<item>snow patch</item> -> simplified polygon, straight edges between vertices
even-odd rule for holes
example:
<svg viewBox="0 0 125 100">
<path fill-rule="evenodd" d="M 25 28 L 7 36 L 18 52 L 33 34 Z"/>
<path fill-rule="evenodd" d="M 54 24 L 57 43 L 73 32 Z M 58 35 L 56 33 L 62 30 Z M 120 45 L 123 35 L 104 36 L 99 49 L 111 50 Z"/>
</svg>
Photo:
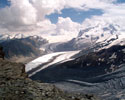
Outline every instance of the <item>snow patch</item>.
<svg viewBox="0 0 125 100">
<path fill-rule="evenodd" d="M 41 68 L 39 68 L 36 72 L 35 70 L 32 74 L 28 75 L 31 76 L 44 69 L 50 66 L 51 65 L 58 63 L 60 63 L 74 59 L 72 57 L 72 59 L 70 58 L 81 51 L 69 51 L 67 52 L 57 52 L 45 55 L 38 58 L 32 61 L 27 64 L 26 65 L 26 72 L 28 72 L 33 69 L 36 68 L 41 65 L 42 66 Z M 43 64 L 45 63 L 47 63 L 43 66 L 42 65 Z M 52 59 L 52 63 L 51 61 Z"/>
<path fill-rule="evenodd" d="M 111 57 L 108 59 L 116 59 L 117 57 L 117 56 L 114 52 Z"/>
<path fill-rule="evenodd" d="M 26 72 L 27 72 L 40 65 L 43 63 L 45 63 L 52 59 L 53 56 L 56 56 L 60 54 L 63 54 L 65 52 L 59 52 L 57 53 L 53 53 L 49 54 L 39 57 L 36 59 L 32 61 L 27 64 L 26 65 Z"/>
</svg>

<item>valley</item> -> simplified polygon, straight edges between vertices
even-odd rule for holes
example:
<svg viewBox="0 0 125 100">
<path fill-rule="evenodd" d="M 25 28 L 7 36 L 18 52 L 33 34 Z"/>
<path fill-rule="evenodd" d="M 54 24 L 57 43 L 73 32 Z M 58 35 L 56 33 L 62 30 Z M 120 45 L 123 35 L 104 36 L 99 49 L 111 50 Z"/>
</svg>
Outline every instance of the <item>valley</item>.
<svg viewBox="0 0 125 100">
<path fill-rule="evenodd" d="M 93 39 L 90 34 L 90 37 L 89 34 L 90 32 L 96 29 L 97 28 L 90 28 L 83 31 L 80 31 L 78 37 L 75 38 L 67 42 L 59 43 L 54 43 L 45 45 L 44 48 L 51 54 L 46 54 L 26 64 L 26 70 L 29 75 L 30 78 L 34 80 L 39 80 L 46 83 L 50 83 L 65 91 L 69 92 L 78 93 L 87 93 L 96 95 L 103 100 L 120 100 L 125 98 L 124 91 L 125 86 L 124 81 L 125 83 L 125 69 L 124 71 L 125 65 L 125 51 L 124 53 L 125 46 L 125 42 L 124 33 L 120 34 L 115 34 L 119 32 L 113 27 L 112 26 L 112 30 L 110 27 L 108 32 L 108 27 L 106 31 L 102 33 L 105 33 L 106 37 L 96 33 Z M 99 36 L 102 36 L 98 38 L 95 38 Z M 107 38 L 107 34 L 109 34 L 108 36 Z"/>
<path fill-rule="evenodd" d="M 119 27 L 114 25 L 108 25 L 106 26 L 99 26 L 91 27 L 84 29 L 79 32 L 77 37 L 71 39 L 71 40 L 63 42 L 51 43 L 47 40 L 40 36 L 27 36 L 27 37 L 23 35 L 7 36 L 1 36 L 1 40 L 0 44 L 4 47 L 4 51 L 6 55 L 5 58 L 11 60 L 16 61 L 13 57 L 17 58 L 18 62 L 22 62 L 25 63 L 25 69 L 28 76 L 30 78 L 33 80 L 42 82 L 46 83 L 50 83 L 54 85 L 58 88 L 64 91 L 72 93 L 93 94 L 102 99 L 103 100 L 121 100 L 125 98 L 125 83 L 125 46 L 125 34 L 119 31 Z"/>
<path fill-rule="evenodd" d="M 125 100 L 125 0 L 0 0 L 0 100 Z"/>
<path fill-rule="evenodd" d="M 62 58 L 66 60 L 61 60 L 61 57 L 65 55 L 63 54 L 54 53 L 50 54 L 53 55 L 55 56 L 50 56 L 49 54 L 41 57 L 41 59 L 38 58 L 40 62 L 37 62 L 37 60 L 36 58 L 36 63 L 33 63 L 35 60 L 26 65 L 26 67 L 33 68 L 33 70 L 31 69 L 30 70 L 26 72 L 29 73 L 29 77 L 34 80 L 41 80 L 42 82 L 49 83 L 53 84 L 59 88 L 65 91 L 71 92 L 78 93 L 78 92 L 86 94 L 86 93 L 98 95 L 97 96 L 104 100 L 117 100 L 124 99 L 125 97 L 124 93 L 125 93 L 124 89 L 125 87 L 125 61 L 125 56 L 124 52 L 125 46 L 114 46 L 112 47 L 108 49 L 102 50 L 98 52 L 85 54 L 84 55 L 77 58 L 73 58 L 71 57 L 75 55 L 69 56 L 73 59 Z M 51 57 L 49 58 L 51 59 L 46 61 L 48 62 L 42 62 L 44 58 L 45 60 L 45 56 L 49 56 L 47 58 Z M 57 60 L 57 58 L 60 58 L 60 60 Z M 78 53 L 77 51 L 76 55 Z M 66 53 L 66 54 L 70 55 L 67 53 Z"/>
</svg>

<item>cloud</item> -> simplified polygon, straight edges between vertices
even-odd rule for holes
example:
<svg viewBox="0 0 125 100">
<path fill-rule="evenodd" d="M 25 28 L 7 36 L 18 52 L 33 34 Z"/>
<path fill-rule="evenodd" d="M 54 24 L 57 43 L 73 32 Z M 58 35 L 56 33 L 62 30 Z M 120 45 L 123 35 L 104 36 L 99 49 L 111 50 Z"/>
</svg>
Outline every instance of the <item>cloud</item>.
<svg viewBox="0 0 125 100">
<path fill-rule="evenodd" d="M 108 6 L 111 5 L 114 0 L 110 0 L 110 3 L 109 0 L 102 1 L 100 0 L 66 0 L 9 0 L 11 5 L 7 7 L 0 9 L 0 28 L 5 29 L 11 32 L 19 32 L 32 31 L 36 29 L 38 23 L 40 23 L 44 20 L 46 20 L 45 17 L 47 15 L 49 15 L 55 12 L 61 13 L 61 10 L 65 8 L 74 8 L 84 10 L 95 8 L 96 9 L 103 9 Z"/>
<path fill-rule="evenodd" d="M 43 21 L 40 25 L 40 26 L 44 25 L 43 26 L 43 30 L 39 30 L 42 36 L 47 39 L 51 42 L 56 42 L 67 41 L 73 38 L 74 37 L 76 37 L 80 30 L 81 26 L 79 23 L 75 22 L 73 22 L 68 16 L 67 18 L 60 17 L 59 16 L 58 21 L 56 24 L 52 24 L 49 20 L 46 20 L 43 25 L 43 23 Z"/>
<path fill-rule="evenodd" d="M 11 5 L 4 8 L 0 8 L 0 32 L 5 33 L 27 33 L 34 34 L 32 33 L 43 35 L 46 37 L 46 35 L 53 36 L 57 35 L 61 37 L 70 39 L 71 38 L 75 37 L 81 28 L 81 27 L 85 27 L 95 25 L 101 23 L 102 25 L 105 23 L 115 23 L 121 26 L 121 27 L 125 26 L 125 22 L 124 24 L 125 18 L 125 4 L 118 4 L 114 3 L 118 0 L 9 0 L 11 4 Z M 94 16 L 89 19 L 87 19 L 81 24 L 72 21 L 69 17 L 65 18 L 60 17 L 59 16 L 58 21 L 56 24 L 52 24 L 50 20 L 45 18 L 46 15 L 49 15 L 56 12 L 61 14 L 61 10 L 65 8 L 70 8 L 82 10 L 86 11 L 92 9 L 99 9 L 103 10 L 104 14 L 100 16 Z"/>
<path fill-rule="evenodd" d="M 31 4 L 30 4 L 28 0 L 11 0 L 11 6 L 9 7 L 7 7 L 0 9 L 0 22 L 1 22 L 0 26 L 3 28 L 9 29 L 7 30 L 10 31 L 25 31 L 25 29 L 24 29 L 26 26 L 27 30 L 31 28 L 28 27 L 34 25 L 37 21 L 36 9 L 33 8 Z"/>
<path fill-rule="evenodd" d="M 113 2 L 117 1 L 115 0 L 78 0 L 80 1 L 76 0 L 66 0 L 67 4 L 66 2 L 67 7 L 70 7 L 79 9 L 83 10 L 96 9 L 102 9 L 103 10 L 109 7 L 113 6 Z"/>
<path fill-rule="evenodd" d="M 81 25 L 79 23 L 75 22 L 74 22 L 68 17 L 66 18 L 60 17 L 59 16 L 58 21 L 56 25 L 56 29 L 57 33 L 61 35 L 61 34 L 64 35 L 65 34 L 70 35 L 72 32 L 72 35 L 76 35 L 76 32 L 77 34 Z"/>
<path fill-rule="evenodd" d="M 115 23 L 119 25 L 120 27 L 125 29 L 124 27 L 125 25 L 124 21 L 125 23 L 125 4 L 117 4 L 119 5 L 115 5 L 113 8 L 106 10 L 102 17 L 105 18 L 107 18 L 111 20 L 113 24 L 114 23 Z"/>
<path fill-rule="evenodd" d="M 119 26 L 121 31 L 123 31 L 124 30 L 125 32 L 125 26 L 124 28 L 125 24 L 124 21 L 125 23 L 125 9 L 124 11 L 125 7 L 125 4 L 117 4 L 115 5 L 109 9 L 105 9 L 105 13 L 103 15 L 99 16 L 94 16 L 92 17 L 93 18 L 87 19 L 83 22 L 82 26 L 84 26 L 84 28 L 92 26 L 95 26 L 100 24 L 101 25 L 111 24 Z"/>
<path fill-rule="evenodd" d="M 37 28 L 38 23 L 44 22 L 45 18 L 45 16 L 55 12 L 60 12 L 61 8 L 62 10 L 64 6 L 63 4 L 63 0 L 61 0 L 61 2 L 58 0 L 10 0 L 11 4 L 9 7 L 7 7 L 0 9 L 0 27 L 4 29 L 8 29 L 7 30 L 12 32 L 16 31 L 18 32 L 23 31 L 21 32 L 28 31 L 32 31 Z"/>
</svg>

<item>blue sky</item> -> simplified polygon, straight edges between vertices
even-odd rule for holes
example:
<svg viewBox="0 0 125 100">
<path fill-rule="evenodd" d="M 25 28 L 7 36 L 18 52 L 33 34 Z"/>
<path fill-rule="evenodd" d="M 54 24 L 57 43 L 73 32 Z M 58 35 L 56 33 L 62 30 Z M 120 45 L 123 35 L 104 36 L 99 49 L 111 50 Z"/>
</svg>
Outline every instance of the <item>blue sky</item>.
<svg viewBox="0 0 125 100">
<path fill-rule="evenodd" d="M 125 0 L 117 0 L 117 3 L 125 3 Z"/>
<path fill-rule="evenodd" d="M 70 8 L 65 8 L 67 9 L 63 9 L 61 12 L 61 14 L 55 13 L 48 16 L 45 16 L 50 19 L 52 23 L 56 23 L 58 21 L 58 17 L 63 17 L 64 18 L 69 17 L 73 20 L 72 21 L 76 22 L 81 23 L 87 18 L 89 18 L 95 15 L 102 15 L 103 13 L 103 11 L 98 9 L 91 9 L 87 11 L 78 10 Z"/>
<path fill-rule="evenodd" d="M 62 10 L 61 13 L 62 14 L 56 13 L 54 13 L 50 15 L 46 16 L 46 17 L 50 19 L 52 23 L 57 23 L 58 19 L 58 17 L 63 17 L 64 18 L 69 17 L 73 20 L 72 21 L 76 22 L 81 23 L 87 18 L 91 18 L 93 16 L 101 16 L 103 14 L 103 10 L 99 9 L 91 9 L 86 11 L 73 9 L 74 8 L 66 8 Z M 125 3 L 125 0 L 117 0 L 116 4 L 123 3 Z"/>
<path fill-rule="evenodd" d="M 9 6 L 10 4 L 11 3 L 7 0 L 0 0 L 0 8 L 4 8 L 5 6 Z"/>
</svg>

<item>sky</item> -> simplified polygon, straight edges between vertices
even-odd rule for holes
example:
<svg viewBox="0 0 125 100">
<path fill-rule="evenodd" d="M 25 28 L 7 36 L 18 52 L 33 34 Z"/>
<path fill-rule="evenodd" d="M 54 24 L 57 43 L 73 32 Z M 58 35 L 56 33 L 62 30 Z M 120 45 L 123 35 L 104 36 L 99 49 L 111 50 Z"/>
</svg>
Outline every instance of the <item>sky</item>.
<svg viewBox="0 0 125 100">
<path fill-rule="evenodd" d="M 28 35 L 40 35 L 46 38 L 55 40 L 59 41 L 54 37 L 58 36 L 59 38 L 63 38 L 64 40 L 68 40 L 74 37 L 78 34 L 81 29 L 85 28 L 99 24 L 105 25 L 106 24 L 116 24 L 121 27 L 121 30 L 125 30 L 124 25 L 125 27 L 125 0 L 0 0 L 0 34 L 15 34 L 20 33 Z"/>
<path fill-rule="evenodd" d="M 66 8 L 61 11 L 62 13 L 61 14 L 55 13 L 52 14 L 47 16 L 46 17 L 50 19 L 52 23 L 57 23 L 58 19 L 58 17 L 64 17 L 62 18 L 70 17 L 72 21 L 76 22 L 81 23 L 87 18 L 90 18 L 95 15 L 102 15 L 103 13 L 101 10 L 97 9 L 90 9 L 89 11 L 85 11 L 79 10 L 79 11 L 75 9 L 70 8 Z"/>
</svg>

